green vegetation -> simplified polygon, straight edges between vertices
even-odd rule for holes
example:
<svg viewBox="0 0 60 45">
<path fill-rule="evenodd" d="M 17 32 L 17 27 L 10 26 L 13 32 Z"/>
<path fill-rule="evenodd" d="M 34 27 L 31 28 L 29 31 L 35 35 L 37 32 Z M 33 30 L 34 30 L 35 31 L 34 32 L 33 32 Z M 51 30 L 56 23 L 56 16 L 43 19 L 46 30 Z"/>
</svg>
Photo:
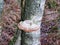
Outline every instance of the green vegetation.
<svg viewBox="0 0 60 45">
<path fill-rule="evenodd" d="M 52 8 L 56 8 L 57 6 L 57 2 L 56 4 L 55 0 L 49 0 L 47 4 L 49 6 L 47 7 L 51 9 Z"/>
</svg>

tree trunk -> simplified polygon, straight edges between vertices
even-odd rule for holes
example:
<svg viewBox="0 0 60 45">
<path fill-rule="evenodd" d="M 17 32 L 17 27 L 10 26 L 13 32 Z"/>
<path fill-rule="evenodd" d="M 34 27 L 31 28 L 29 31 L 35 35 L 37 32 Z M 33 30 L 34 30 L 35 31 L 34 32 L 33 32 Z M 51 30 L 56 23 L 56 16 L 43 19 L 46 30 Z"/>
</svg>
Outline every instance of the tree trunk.
<svg viewBox="0 0 60 45">
<path fill-rule="evenodd" d="M 2 0 L 0 2 L 0 36 L 1 34 L 1 18 L 2 14 L 1 16 L 2 13 L 4 1 Z"/>
<path fill-rule="evenodd" d="M 22 15 L 22 19 L 25 20 L 30 20 L 35 24 L 39 25 L 41 28 L 40 24 L 41 26 L 41 21 L 43 14 L 45 2 L 45 0 L 26 0 L 25 3 L 24 11 L 24 15 Z M 39 30 L 32 32 L 22 32 L 22 41 L 21 45 L 41 45 L 40 40 L 40 28 Z"/>
</svg>

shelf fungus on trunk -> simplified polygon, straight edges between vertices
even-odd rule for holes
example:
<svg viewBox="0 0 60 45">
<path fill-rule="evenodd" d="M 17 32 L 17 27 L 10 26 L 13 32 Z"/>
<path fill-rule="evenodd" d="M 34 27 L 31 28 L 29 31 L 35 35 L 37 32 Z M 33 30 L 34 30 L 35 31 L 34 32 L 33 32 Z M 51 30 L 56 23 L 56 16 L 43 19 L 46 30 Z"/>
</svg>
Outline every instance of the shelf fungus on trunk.
<svg viewBox="0 0 60 45">
<path fill-rule="evenodd" d="M 21 21 L 18 25 L 19 29 L 21 29 L 26 32 L 38 31 L 36 30 L 40 29 L 40 26 L 36 24 L 35 24 L 30 20 L 24 20 L 26 21 Z"/>
<path fill-rule="evenodd" d="M 45 0 L 25 0 L 24 14 L 22 15 L 22 19 L 25 21 L 21 21 L 18 25 L 19 29 L 20 29 L 24 30 L 22 32 L 22 40 L 21 45 L 41 45 L 40 40 L 40 27 L 41 21 L 43 14 L 45 2 Z"/>
</svg>

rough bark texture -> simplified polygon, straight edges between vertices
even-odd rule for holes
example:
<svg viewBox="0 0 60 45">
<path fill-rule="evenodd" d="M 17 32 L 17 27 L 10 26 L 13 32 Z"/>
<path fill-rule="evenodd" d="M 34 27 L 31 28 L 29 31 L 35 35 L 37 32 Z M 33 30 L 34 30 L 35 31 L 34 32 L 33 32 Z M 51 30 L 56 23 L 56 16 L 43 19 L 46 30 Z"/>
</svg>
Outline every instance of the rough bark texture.
<svg viewBox="0 0 60 45">
<path fill-rule="evenodd" d="M 45 12 L 43 17 L 41 27 L 42 25 L 41 32 L 41 44 L 44 45 L 60 45 L 60 20 L 59 22 L 60 18 L 60 10 L 59 12 L 60 8 L 60 0 L 51 0 L 47 0 L 46 3 Z M 53 1 L 51 2 L 49 1 Z M 54 4 L 53 2 L 54 1 Z"/>
<path fill-rule="evenodd" d="M 24 6 L 25 11 L 24 9 L 24 15 L 22 15 L 23 20 L 30 20 L 35 24 L 39 25 L 40 27 L 42 16 L 43 16 L 43 12 L 44 8 L 45 0 L 26 0 L 25 3 L 25 8 Z M 20 45 L 41 45 L 40 42 L 40 29 L 34 32 L 22 32 L 22 44 Z"/>
<path fill-rule="evenodd" d="M 17 23 L 20 21 L 21 17 L 21 9 L 20 4 L 18 4 L 17 0 L 4 0 L 4 5 L 2 15 L 2 22 L 3 22 L 1 35 L 0 38 L 0 45 L 14 45 L 15 42 L 18 36 L 19 30 L 18 32 Z"/>
</svg>

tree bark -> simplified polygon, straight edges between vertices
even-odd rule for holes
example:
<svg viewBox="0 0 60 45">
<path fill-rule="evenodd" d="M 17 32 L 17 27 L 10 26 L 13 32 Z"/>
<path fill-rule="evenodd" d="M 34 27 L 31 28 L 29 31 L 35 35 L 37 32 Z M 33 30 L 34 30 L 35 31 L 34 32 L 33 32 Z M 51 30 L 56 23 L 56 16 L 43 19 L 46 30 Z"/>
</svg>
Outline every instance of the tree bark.
<svg viewBox="0 0 60 45">
<path fill-rule="evenodd" d="M 18 4 L 17 0 L 4 0 L 4 3 L 2 15 L 2 22 L 3 22 L 1 35 L 0 38 L 0 45 L 14 45 L 15 42 L 19 35 L 19 32 L 17 27 L 17 23 L 20 21 L 21 17 L 21 8 L 20 4 Z M 20 3 L 21 3 L 21 2 L 20 1 Z"/>
<path fill-rule="evenodd" d="M 1 18 L 2 14 L 1 16 L 2 13 L 4 1 L 2 0 L 0 2 L 0 36 L 1 34 Z"/>
<path fill-rule="evenodd" d="M 45 2 L 47 0 L 26 0 L 25 3 L 24 11 L 24 15 L 22 15 L 22 19 L 25 20 L 30 20 L 35 24 L 40 26 L 41 28 L 40 24 L 41 26 L 41 21 L 43 14 Z M 22 41 L 21 45 L 41 45 L 40 40 L 40 29 L 36 30 L 38 31 L 27 32 L 23 31 L 22 34 Z"/>
</svg>

